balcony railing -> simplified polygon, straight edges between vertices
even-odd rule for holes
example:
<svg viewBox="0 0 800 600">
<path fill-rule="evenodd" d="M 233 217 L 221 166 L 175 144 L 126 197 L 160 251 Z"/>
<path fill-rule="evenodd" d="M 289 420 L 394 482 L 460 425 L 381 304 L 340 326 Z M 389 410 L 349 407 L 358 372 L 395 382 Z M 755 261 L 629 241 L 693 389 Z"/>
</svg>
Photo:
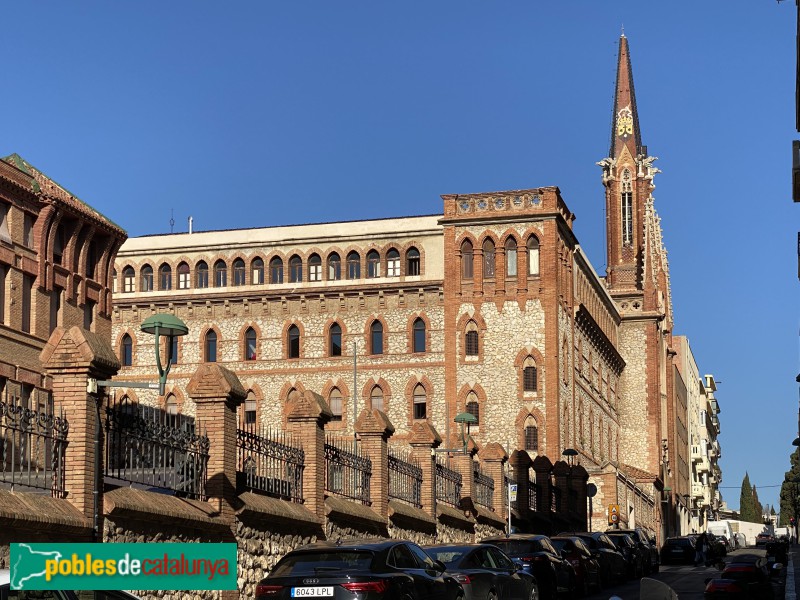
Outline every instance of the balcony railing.
<svg viewBox="0 0 800 600">
<path fill-rule="evenodd" d="M 237 490 L 239 494 L 247 490 L 299 503 L 303 503 L 303 474 L 305 454 L 299 443 L 285 432 L 262 430 L 259 435 L 250 430 L 237 429 Z"/>
</svg>

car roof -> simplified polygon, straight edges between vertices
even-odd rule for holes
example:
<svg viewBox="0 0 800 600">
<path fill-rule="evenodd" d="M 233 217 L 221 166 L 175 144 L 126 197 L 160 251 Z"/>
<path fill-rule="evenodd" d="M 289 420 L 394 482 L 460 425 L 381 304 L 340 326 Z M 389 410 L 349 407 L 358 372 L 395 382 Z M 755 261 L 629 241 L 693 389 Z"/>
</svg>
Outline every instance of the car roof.
<svg viewBox="0 0 800 600">
<path fill-rule="evenodd" d="M 407 543 L 403 540 L 386 540 L 364 539 L 355 539 L 357 540 L 337 541 L 320 541 L 302 546 L 293 550 L 294 551 L 333 550 L 366 550 L 378 552 L 389 548 L 400 543 Z"/>
<path fill-rule="evenodd" d="M 521 534 L 512 534 L 504 536 L 498 536 L 487 538 L 482 539 L 480 543 L 492 543 L 500 541 L 515 540 L 523 540 L 521 541 L 532 540 L 549 539 L 548 536 L 541 534 Z"/>
<path fill-rule="evenodd" d="M 482 547 L 495 547 L 494 544 L 481 542 L 482 543 L 443 543 L 424 545 L 421 547 L 424 549 L 456 549 L 471 550 Z"/>
</svg>

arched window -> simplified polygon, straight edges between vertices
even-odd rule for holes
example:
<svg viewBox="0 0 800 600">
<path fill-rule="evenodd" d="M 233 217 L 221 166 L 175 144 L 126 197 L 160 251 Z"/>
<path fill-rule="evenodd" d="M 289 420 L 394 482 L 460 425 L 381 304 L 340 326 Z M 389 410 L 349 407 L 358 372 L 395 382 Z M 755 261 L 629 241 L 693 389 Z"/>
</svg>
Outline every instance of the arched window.
<svg viewBox="0 0 800 600">
<path fill-rule="evenodd" d="M 260 285 L 264 283 L 264 263 L 261 258 L 257 257 L 252 260 L 251 265 L 251 285 Z"/>
<path fill-rule="evenodd" d="M 270 260 L 269 266 L 270 268 L 270 284 L 283 284 L 283 263 L 282 259 L 278 257 L 275 257 Z"/>
<path fill-rule="evenodd" d="M 473 248 L 472 244 L 469 240 L 465 240 L 461 245 L 461 266 L 462 278 L 469 280 L 473 279 Z"/>
<path fill-rule="evenodd" d="M 341 259 L 338 253 L 333 253 L 328 256 L 327 265 L 328 263 L 328 280 L 332 281 L 341 279 Z"/>
<path fill-rule="evenodd" d="M 308 260 L 308 281 L 322 281 L 322 264 L 321 257 L 317 254 L 312 254 Z"/>
<path fill-rule="evenodd" d="M 421 318 L 417 318 L 414 322 L 413 327 L 413 352 L 417 353 L 426 352 L 426 336 L 425 323 Z"/>
<path fill-rule="evenodd" d="M 114 268 L 112 274 L 112 292 L 117 294 L 118 290 L 118 274 L 116 268 Z"/>
<path fill-rule="evenodd" d="M 495 276 L 495 246 L 493 240 L 489 239 L 486 239 L 483 244 L 483 279 L 493 279 Z"/>
<path fill-rule="evenodd" d="M 628 246 L 632 245 L 633 241 L 633 218 L 632 195 L 632 185 L 631 174 L 629 170 L 625 169 L 622 175 L 622 204 L 621 208 L 623 245 Z"/>
<path fill-rule="evenodd" d="M 132 366 L 132 349 L 133 345 L 131 336 L 129 334 L 125 334 L 122 338 L 121 343 L 121 362 L 122 366 Z"/>
<path fill-rule="evenodd" d="M 171 290 L 172 278 L 172 274 L 171 267 L 167 264 L 162 264 L 159 269 L 159 290 Z"/>
<path fill-rule="evenodd" d="M 289 260 L 289 282 L 292 283 L 303 282 L 302 259 L 297 255 L 293 255 Z"/>
<path fill-rule="evenodd" d="M 256 360 L 257 355 L 256 351 L 257 341 L 257 336 L 255 330 L 250 326 L 245 333 L 244 358 L 248 361 Z"/>
<path fill-rule="evenodd" d="M 337 322 L 331 325 L 329 332 L 329 356 L 342 356 L 342 331 L 341 327 Z"/>
<path fill-rule="evenodd" d="M 201 289 L 208 288 L 209 284 L 209 269 L 207 264 L 204 260 L 197 263 L 195 270 L 196 288 Z"/>
<path fill-rule="evenodd" d="M 177 364 L 178 360 L 179 350 L 179 344 L 180 336 L 173 336 L 171 339 L 171 343 L 168 348 L 168 360 L 170 364 Z"/>
<path fill-rule="evenodd" d="M 289 327 L 287 334 L 287 354 L 288 358 L 300 358 L 300 330 L 295 324 Z"/>
<path fill-rule="evenodd" d="M 245 285 L 245 262 L 240 258 L 238 258 L 233 261 L 233 286 L 240 286 Z"/>
<path fill-rule="evenodd" d="M 474 416 L 476 420 L 476 425 L 480 424 L 479 404 L 477 396 L 474 392 L 470 391 L 467 397 L 466 406 L 466 412 Z"/>
<path fill-rule="evenodd" d="M 535 236 L 531 236 L 527 241 L 528 257 L 528 275 L 534 276 L 539 274 L 540 269 L 539 264 L 539 241 Z"/>
<path fill-rule="evenodd" d="M 517 245 L 516 241 L 513 237 L 509 237 L 505 243 L 505 247 L 506 277 L 517 277 Z"/>
<path fill-rule="evenodd" d="M 189 265 L 185 262 L 181 262 L 178 266 L 177 270 L 178 280 L 178 289 L 188 289 L 191 287 L 190 274 L 190 270 Z"/>
<path fill-rule="evenodd" d="M 250 430 L 254 429 L 257 422 L 257 401 L 254 393 L 251 389 L 247 393 L 243 408 L 243 412 L 242 425 Z"/>
<path fill-rule="evenodd" d="M 407 251 L 406 256 L 407 265 L 406 270 L 406 276 L 418 276 L 421 272 L 421 268 L 420 251 L 416 248 L 412 247 Z"/>
<path fill-rule="evenodd" d="M 538 451 L 538 428 L 536 420 L 533 416 L 529 415 L 525 420 L 524 429 L 524 442 L 526 451 Z"/>
<path fill-rule="evenodd" d="M 221 260 L 216 261 L 214 265 L 214 287 L 227 287 L 227 266 L 225 262 Z"/>
<path fill-rule="evenodd" d="M 179 408 L 177 399 L 173 394 L 169 394 L 166 399 L 165 404 L 165 420 L 168 425 L 175 427 L 178 420 Z"/>
<path fill-rule="evenodd" d="M 474 321 L 470 320 L 467 324 L 465 336 L 465 356 L 479 356 L 479 335 L 477 326 Z"/>
<path fill-rule="evenodd" d="M 425 388 L 421 384 L 417 384 L 413 393 L 413 418 L 416 420 L 423 420 L 427 418 L 427 397 Z"/>
<path fill-rule="evenodd" d="M 537 370 L 535 362 L 532 357 L 527 357 L 524 362 L 523 367 L 523 391 L 528 392 L 537 392 Z"/>
<path fill-rule="evenodd" d="M 578 440 L 582 448 L 586 447 L 585 446 L 584 417 L 583 410 L 583 404 L 581 401 L 578 406 L 578 429 L 577 433 L 578 435 Z"/>
<path fill-rule="evenodd" d="M 370 396 L 370 404 L 371 410 L 376 410 L 384 411 L 384 397 L 382 389 L 378 386 L 373 386 Z"/>
<path fill-rule="evenodd" d="M 387 253 L 387 277 L 400 277 L 400 254 L 396 249 L 392 248 Z"/>
<path fill-rule="evenodd" d="M 384 349 L 383 326 L 381 322 L 375 319 L 370 326 L 370 354 L 375 355 L 383 354 Z"/>
<path fill-rule="evenodd" d="M 153 283 L 153 268 L 149 265 L 144 265 L 141 270 L 141 282 L 140 289 L 142 292 L 146 292 L 153 291 L 154 288 Z"/>
<path fill-rule="evenodd" d="M 360 279 L 360 256 L 357 252 L 353 251 L 348 254 L 346 260 L 347 275 L 347 279 Z"/>
<path fill-rule="evenodd" d="M 380 277 L 380 257 L 377 251 L 372 250 L 367 253 L 367 278 L 376 278 Z"/>
<path fill-rule="evenodd" d="M 217 362 L 217 333 L 213 330 L 209 330 L 206 334 L 205 338 L 204 357 L 205 362 Z"/>
<path fill-rule="evenodd" d="M 123 269 L 122 273 L 123 283 L 123 292 L 130 293 L 135 291 L 135 272 L 133 268 L 128 266 Z"/>
<path fill-rule="evenodd" d="M 595 439 L 594 435 L 595 431 L 594 420 L 594 414 L 592 409 L 590 409 L 589 418 L 589 449 L 593 457 L 595 454 Z"/>
<path fill-rule="evenodd" d="M 331 412 L 332 413 L 331 422 L 341 422 L 343 413 L 343 398 L 339 388 L 333 388 L 329 395 L 328 401 Z"/>
</svg>

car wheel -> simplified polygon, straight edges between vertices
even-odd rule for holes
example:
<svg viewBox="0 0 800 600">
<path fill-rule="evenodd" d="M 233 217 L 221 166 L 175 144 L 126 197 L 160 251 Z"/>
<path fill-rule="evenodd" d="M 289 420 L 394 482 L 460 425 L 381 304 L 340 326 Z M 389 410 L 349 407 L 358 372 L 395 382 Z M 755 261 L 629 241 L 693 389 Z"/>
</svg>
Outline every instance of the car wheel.
<svg viewBox="0 0 800 600">
<path fill-rule="evenodd" d="M 538 586 L 536 583 L 533 583 L 530 591 L 528 600 L 540 600 Z"/>
<path fill-rule="evenodd" d="M 487 596 L 487 600 L 497 600 L 497 596 L 495 592 L 494 591 L 490 591 Z"/>
</svg>

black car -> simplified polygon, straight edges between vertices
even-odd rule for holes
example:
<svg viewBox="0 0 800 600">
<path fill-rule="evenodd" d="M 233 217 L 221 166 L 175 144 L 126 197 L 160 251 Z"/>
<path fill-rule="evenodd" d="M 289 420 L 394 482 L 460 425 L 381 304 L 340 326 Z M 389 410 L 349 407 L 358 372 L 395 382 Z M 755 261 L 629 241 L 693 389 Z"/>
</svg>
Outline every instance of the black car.
<svg viewBox="0 0 800 600">
<path fill-rule="evenodd" d="M 614 531 L 605 532 L 626 559 L 628 577 L 637 578 L 642 577 L 644 560 L 641 550 L 628 534 Z"/>
<path fill-rule="evenodd" d="M 574 597 L 576 588 L 576 575 L 573 567 L 553 546 L 550 539 L 546 535 L 528 534 L 513 534 L 508 536 L 487 538 L 481 542 L 497 546 L 516 561 L 521 564 L 524 570 L 532 574 L 537 579 L 542 599 L 556 599 L 559 593 L 566 593 Z"/>
<path fill-rule="evenodd" d="M 586 595 L 590 589 L 602 590 L 602 584 L 601 569 L 598 561 L 579 536 L 552 536 L 551 541 L 553 545 L 572 565 L 575 570 L 577 579 L 576 586 L 581 596 Z"/>
<path fill-rule="evenodd" d="M 643 574 L 658 573 L 660 566 L 660 560 L 658 548 L 654 541 L 643 528 L 637 527 L 633 529 L 618 529 L 608 530 L 607 533 L 623 533 L 628 534 L 638 547 L 643 557 Z"/>
<path fill-rule="evenodd" d="M 610 538 L 604 532 L 563 532 L 558 536 L 575 536 L 580 537 L 600 566 L 602 585 L 607 586 L 621 582 L 627 577 L 627 565 L 626 560 Z"/>
<path fill-rule="evenodd" d="M 693 564 L 695 561 L 696 552 L 694 539 L 686 536 L 667 538 L 661 551 L 661 562 L 665 564 L 671 563 L 678 564 Z"/>
<path fill-rule="evenodd" d="M 434 559 L 442 562 L 447 568 L 446 572 L 459 582 L 464 590 L 464 600 L 539 600 L 538 586 L 534 576 L 526 572 L 516 563 L 495 546 L 489 544 L 457 545 L 443 545 L 424 546 L 425 552 Z"/>
<path fill-rule="evenodd" d="M 367 540 L 359 542 L 335 543 L 323 542 L 310 545 L 291 551 L 278 562 L 268 576 L 260 581 L 256 588 L 256 598 L 283 600 L 307 597 L 326 598 L 340 600 L 376 600 L 380 599 L 415 600 L 463 600 L 464 592 L 460 584 L 445 572 L 445 565 L 431 558 L 416 544 L 398 540 L 375 541 Z"/>
</svg>

